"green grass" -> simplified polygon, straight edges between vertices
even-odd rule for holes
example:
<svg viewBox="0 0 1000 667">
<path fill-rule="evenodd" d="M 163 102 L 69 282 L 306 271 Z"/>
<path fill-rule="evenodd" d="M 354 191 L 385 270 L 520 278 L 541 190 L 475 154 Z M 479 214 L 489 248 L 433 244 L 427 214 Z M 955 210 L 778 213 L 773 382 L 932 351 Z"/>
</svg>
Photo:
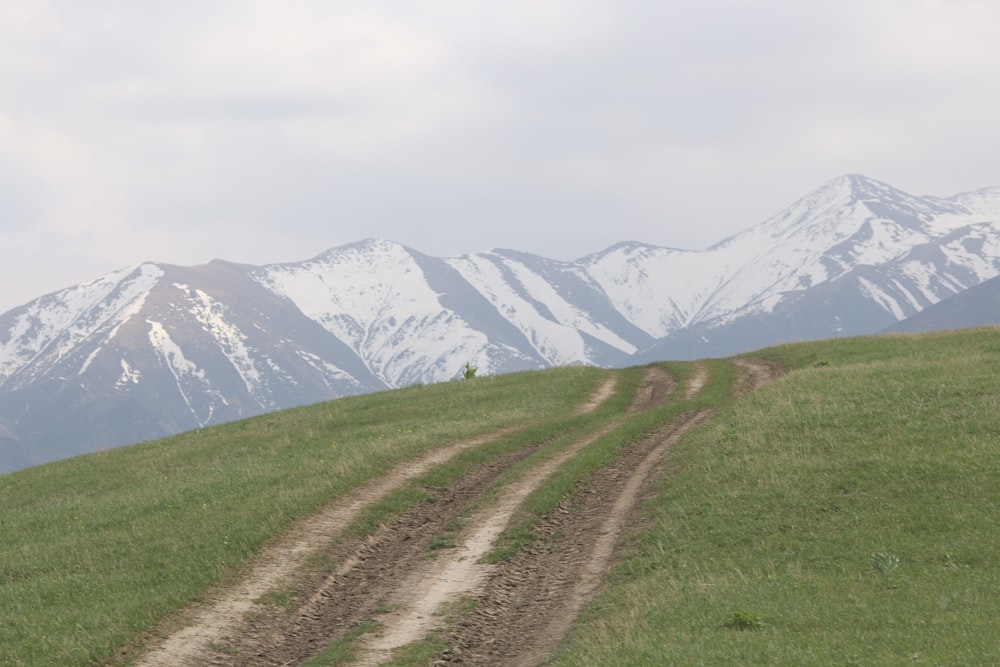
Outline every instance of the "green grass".
<svg viewBox="0 0 1000 667">
<path fill-rule="evenodd" d="M 712 381 L 693 401 L 682 399 L 683 383 L 663 407 L 626 417 L 619 428 L 592 443 L 526 500 L 493 556 L 499 559 L 530 543 L 532 526 L 632 443 L 688 410 L 718 406 L 717 416 L 671 448 L 642 530 L 631 539 L 605 593 L 589 607 L 550 665 L 1000 665 L 1000 523 L 1000 333 L 988 329 L 938 335 L 834 340 L 778 347 L 760 352 L 789 370 L 784 377 L 754 393 L 732 401 L 734 367 L 726 360 L 708 361 Z M 624 413 L 642 369 L 619 370 L 619 392 L 591 415 L 571 415 L 606 372 L 583 367 L 491 377 L 343 399 L 0 476 L 0 665 L 85 665 L 114 663 L 119 652 L 217 585 L 232 581 L 260 548 L 295 522 L 408 458 L 454 440 L 516 424 L 523 430 L 459 455 L 373 508 L 355 528 L 364 533 L 420 500 L 422 487 L 449 485 L 487 458 L 531 446 L 537 450 L 496 481 L 500 484 Z M 398 664 L 424 664 L 440 645 L 432 639 L 406 649 Z M 347 636 L 310 664 L 343 664 L 355 647 Z M 665 364 L 681 382 L 692 370 L 691 364 Z"/>
<path fill-rule="evenodd" d="M 1000 665 L 1000 565 L 998 561 L 1000 505 L 1000 333 L 990 329 L 955 334 L 843 340 L 788 346 L 764 352 L 792 370 L 784 378 L 725 408 L 718 417 L 673 449 L 657 500 L 648 506 L 648 526 L 630 545 L 629 556 L 615 572 L 613 587 L 592 606 L 552 665 Z"/>
<path fill-rule="evenodd" d="M 200 597 L 212 586 L 230 580 L 263 545 L 299 519 L 407 458 L 450 441 L 512 425 L 525 425 L 562 417 L 590 393 L 603 371 L 579 367 L 536 373 L 520 373 L 360 396 L 260 417 L 155 442 L 82 457 L 0 476 L 0 665 L 88 665 L 106 662 L 143 632 Z"/>
</svg>

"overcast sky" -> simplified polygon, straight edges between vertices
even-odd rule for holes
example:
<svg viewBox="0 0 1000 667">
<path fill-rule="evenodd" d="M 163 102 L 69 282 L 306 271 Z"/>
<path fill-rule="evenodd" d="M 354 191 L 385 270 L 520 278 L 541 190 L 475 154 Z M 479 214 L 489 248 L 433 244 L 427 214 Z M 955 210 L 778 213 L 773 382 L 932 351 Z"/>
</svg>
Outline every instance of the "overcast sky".
<svg viewBox="0 0 1000 667">
<path fill-rule="evenodd" d="M 1000 183 L 1000 3 L 995 0 L 514 0 L 493 1 L 177 0 L 158 2 L 75 0 L 1 0 L 0 5 L 0 313 L 40 295 L 143 260 L 194 266 L 214 258 L 257 264 L 306 259 L 335 246 L 374 236 L 394 240 L 430 255 L 449 256 L 501 247 L 572 260 L 627 239 L 698 250 L 761 221 L 833 177 L 857 171 L 915 194 L 950 195 Z"/>
</svg>

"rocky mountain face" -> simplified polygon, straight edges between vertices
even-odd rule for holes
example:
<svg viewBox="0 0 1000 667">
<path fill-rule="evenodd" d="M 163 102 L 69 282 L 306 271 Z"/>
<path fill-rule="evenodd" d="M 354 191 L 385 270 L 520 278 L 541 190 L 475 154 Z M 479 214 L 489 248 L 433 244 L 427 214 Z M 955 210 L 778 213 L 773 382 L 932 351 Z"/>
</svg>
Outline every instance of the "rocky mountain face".
<svg viewBox="0 0 1000 667">
<path fill-rule="evenodd" d="M 144 263 L 41 298 L 0 315 L 0 473 L 71 455 L 149 439 L 273 410 L 359 393 L 457 378 L 468 361 L 483 375 L 571 364 L 622 366 L 657 360 L 724 356 L 782 342 L 875 333 L 1000 274 L 1000 187 L 944 198 L 916 197 L 860 175 L 836 178 L 768 220 L 703 251 L 687 251 L 628 242 L 569 263 L 507 249 L 438 259 L 388 241 L 372 240 L 332 249 L 308 261 L 259 267 L 216 261 L 196 268 Z"/>
</svg>

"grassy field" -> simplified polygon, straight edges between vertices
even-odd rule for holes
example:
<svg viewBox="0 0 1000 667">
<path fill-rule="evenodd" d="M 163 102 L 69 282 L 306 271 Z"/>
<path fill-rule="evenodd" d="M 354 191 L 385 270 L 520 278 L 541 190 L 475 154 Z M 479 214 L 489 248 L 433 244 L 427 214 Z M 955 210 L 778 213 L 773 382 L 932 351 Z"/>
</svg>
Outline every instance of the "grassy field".
<svg viewBox="0 0 1000 667">
<path fill-rule="evenodd" d="M 295 522 L 401 461 L 434 446 L 511 425 L 526 426 L 561 420 L 591 392 L 603 371 L 578 367 L 505 375 L 348 398 L 189 433 L 169 439 L 68 460 L 0 476 L 0 665 L 47 665 L 72 666 L 102 664 L 152 626 L 203 595 L 208 588 L 231 579 L 262 545 Z"/>
<path fill-rule="evenodd" d="M 791 369 L 784 378 L 724 408 L 713 422 L 682 442 L 672 453 L 655 502 L 649 504 L 646 529 L 629 544 L 629 556 L 614 574 L 611 589 L 590 608 L 553 665 L 998 665 L 1000 656 L 1000 335 L 992 329 L 951 334 L 844 340 L 781 347 L 762 353 Z"/>
<path fill-rule="evenodd" d="M 641 531 L 631 539 L 606 592 L 592 604 L 551 665 L 1000 665 L 1000 393 L 1000 333 L 990 329 L 938 335 L 837 340 L 780 347 L 760 352 L 789 370 L 785 376 L 753 394 L 731 399 L 732 363 L 711 361 L 712 381 L 696 400 L 643 413 L 589 448 L 529 499 L 495 556 L 522 544 L 536 520 L 626 445 L 684 409 L 718 406 L 718 415 L 671 450 Z M 0 665 L 99 665 L 215 585 L 231 581 L 262 545 L 301 518 L 427 448 L 514 424 L 525 428 L 497 448 L 550 439 L 554 449 L 576 428 L 587 428 L 623 412 L 639 373 L 635 368 L 619 372 L 623 390 L 595 416 L 570 418 L 606 372 L 576 367 L 418 387 L 330 402 L 0 476 Z M 461 461 L 432 475 L 461 475 Z M 691 364 L 666 365 L 681 379 Z"/>
</svg>

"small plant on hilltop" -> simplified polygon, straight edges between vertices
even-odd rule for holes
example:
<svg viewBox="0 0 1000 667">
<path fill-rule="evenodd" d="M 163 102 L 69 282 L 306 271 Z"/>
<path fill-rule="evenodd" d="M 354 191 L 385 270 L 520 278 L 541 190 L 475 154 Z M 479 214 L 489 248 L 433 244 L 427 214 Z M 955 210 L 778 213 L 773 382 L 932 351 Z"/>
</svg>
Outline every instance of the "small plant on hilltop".
<svg viewBox="0 0 1000 667">
<path fill-rule="evenodd" d="M 870 558 L 871 565 L 875 570 L 888 577 L 899 567 L 899 558 L 891 553 L 878 552 L 872 554 Z"/>
<path fill-rule="evenodd" d="M 473 367 L 467 362 L 463 371 L 463 378 L 467 380 L 474 378 L 478 367 Z"/>
<path fill-rule="evenodd" d="M 753 631 L 762 630 L 765 624 L 758 614 L 751 612 L 741 610 L 732 612 L 724 626 L 729 629 L 744 631 Z"/>
</svg>

